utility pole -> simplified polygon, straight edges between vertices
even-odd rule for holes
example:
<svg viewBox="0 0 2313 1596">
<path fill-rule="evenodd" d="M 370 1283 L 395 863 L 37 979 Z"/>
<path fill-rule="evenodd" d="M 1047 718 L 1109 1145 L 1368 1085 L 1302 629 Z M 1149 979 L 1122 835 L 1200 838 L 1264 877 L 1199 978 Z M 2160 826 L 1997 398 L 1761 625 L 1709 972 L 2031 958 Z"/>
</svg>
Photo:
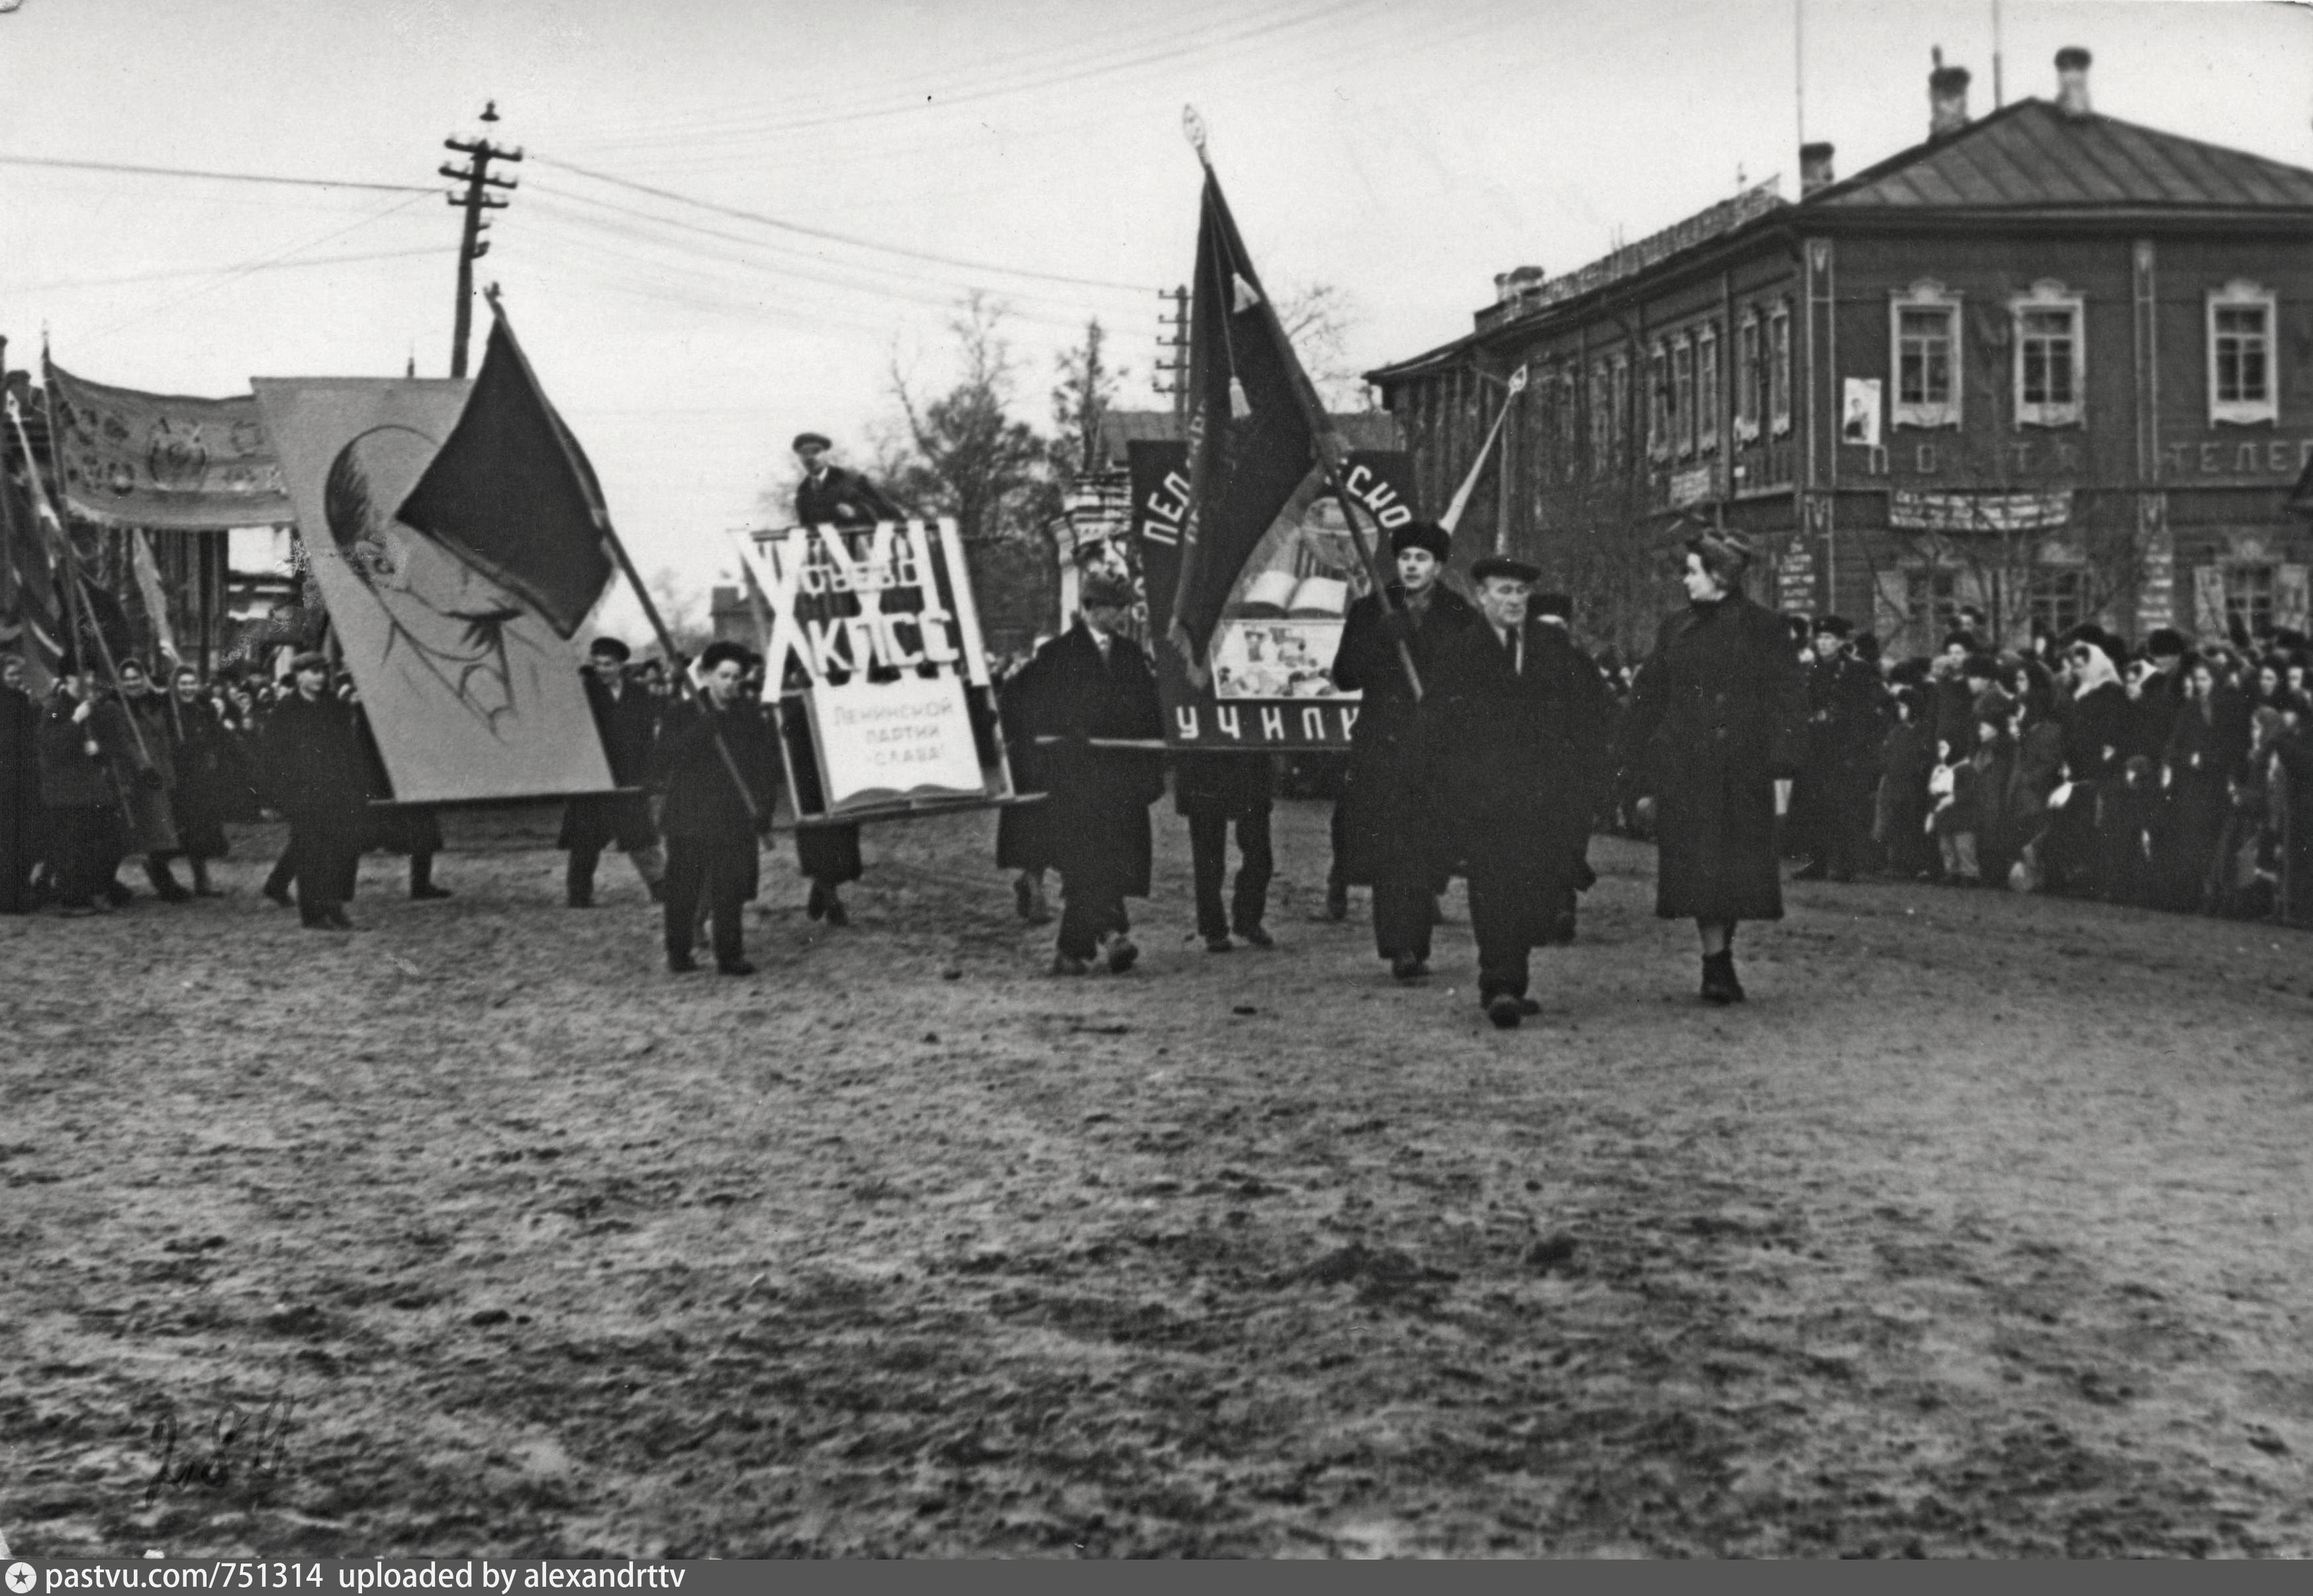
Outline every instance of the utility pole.
<svg viewBox="0 0 2313 1596">
<path fill-rule="evenodd" d="M 1156 392 L 1172 397 L 1176 418 L 1185 425 L 1189 403 L 1188 378 L 1190 346 L 1190 290 L 1183 285 L 1170 291 L 1158 291 L 1159 297 L 1172 301 L 1173 314 L 1160 317 L 1160 325 L 1169 330 L 1160 340 L 1160 349 L 1170 348 L 1172 358 L 1156 360 L 1152 385 Z"/>
<path fill-rule="evenodd" d="M 462 170 L 445 162 L 439 170 L 442 176 L 467 184 L 463 195 L 446 195 L 448 203 L 465 211 L 458 269 L 457 297 L 450 375 L 461 379 L 467 374 L 473 290 L 473 263 L 487 254 L 490 244 L 480 236 L 489 224 L 483 215 L 484 211 L 506 208 L 508 200 L 490 196 L 488 189 L 513 190 L 519 180 L 491 177 L 488 168 L 493 160 L 518 162 L 523 159 L 522 150 L 497 147 L 488 138 L 488 126 L 499 120 L 493 101 L 488 103 L 480 119 L 486 126 L 483 134 L 471 140 L 445 139 L 444 147 L 468 157 L 468 166 Z"/>
</svg>

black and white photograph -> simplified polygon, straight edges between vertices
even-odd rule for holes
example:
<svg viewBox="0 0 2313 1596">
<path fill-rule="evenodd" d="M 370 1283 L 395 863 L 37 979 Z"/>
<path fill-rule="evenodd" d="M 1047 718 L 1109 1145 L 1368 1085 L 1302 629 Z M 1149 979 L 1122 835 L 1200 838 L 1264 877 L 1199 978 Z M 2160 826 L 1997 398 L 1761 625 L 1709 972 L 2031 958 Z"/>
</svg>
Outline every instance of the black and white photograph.
<svg viewBox="0 0 2313 1596">
<path fill-rule="evenodd" d="M 2313 1541 L 2313 5 L 2227 0 L 0 0 L 0 1565 L 10 1596 L 115 1583 L 674 1585 L 720 1563 L 825 1559 L 2303 1558 Z"/>
</svg>

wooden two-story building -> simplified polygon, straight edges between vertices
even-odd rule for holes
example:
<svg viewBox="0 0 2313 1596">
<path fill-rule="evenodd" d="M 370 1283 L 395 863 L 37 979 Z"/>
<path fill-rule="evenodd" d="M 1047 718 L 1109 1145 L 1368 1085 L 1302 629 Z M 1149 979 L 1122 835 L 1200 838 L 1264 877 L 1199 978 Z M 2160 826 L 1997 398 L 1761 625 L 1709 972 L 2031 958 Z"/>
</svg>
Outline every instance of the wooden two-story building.
<svg viewBox="0 0 2313 1596">
<path fill-rule="evenodd" d="M 1506 403 L 1512 412 L 1465 520 L 1457 562 L 1492 548 L 1521 554 L 1576 593 L 1591 636 L 1643 643 L 1684 522 L 1719 522 L 1746 532 L 1761 555 L 1755 595 L 1797 612 L 1841 611 L 1900 650 L 1927 650 L 1968 604 L 2007 642 L 2094 618 L 2127 636 L 2166 624 L 2201 633 L 2306 627 L 2313 532 L 2284 505 L 2313 459 L 2313 172 L 2096 114 L 2089 103 L 2087 51 L 2058 55 L 2058 93 L 1969 119 L 1965 69 L 1939 66 L 1930 78 L 1928 140 L 1843 180 L 1834 178 L 1830 145 L 1807 145 L 1797 200 L 1758 188 L 1570 276 L 1507 272 L 1468 337 L 1370 374 L 1416 454 L 1424 504 L 1447 501 Z M 1505 379 L 1523 365 L 1528 382 L 1514 398 Z"/>
</svg>

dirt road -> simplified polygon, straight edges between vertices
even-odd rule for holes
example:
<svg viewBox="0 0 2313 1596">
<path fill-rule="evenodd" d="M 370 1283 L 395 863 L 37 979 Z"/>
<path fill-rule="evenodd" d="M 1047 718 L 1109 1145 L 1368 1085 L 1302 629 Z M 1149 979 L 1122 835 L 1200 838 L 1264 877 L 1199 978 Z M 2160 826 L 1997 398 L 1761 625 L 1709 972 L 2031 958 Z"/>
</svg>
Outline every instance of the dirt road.
<svg viewBox="0 0 2313 1596">
<path fill-rule="evenodd" d="M 1371 955 L 1362 902 L 1347 925 L 1322 924 L 1323 811 L 1281 808 L 1276 951 L 1207 955 L 1189 932 L 1182 824 L 1159 811 L 1159 881 L 1133 975 L 1056 980 L 989 860 L 986 819 L 872 829 L 851 929 L 811 925 L 785 855 L 768 868 L 754 979 L 666 976 L 640 888 L 614 857 L 601 909 L 559 908 L 559 857 L 535 829 L 444 857 L 448 904 L 400 900 L 398 860 L 368 860 L 352 938 L 307 934 L 254 890 L 277 835 L 244 833 L 222 904 L 0 922 L 0 1524 L 19 1553 L 593 1554 L 2270 1554 L 2312 1553 L 2313 936 L 1992 892 L 1885 886 L 1795 887 L 1790 919 L 1743 934 L 1746 1007 L 1700 1007 L 1690 930 L 1650 918 L 1651 855 L 1603 840 L 1579 947 L 1542 955 L 1543 1016 L 1510 1034 L 1482 1023 L 1458 892 L 1429 985 L 1398 990 Z"/>
</svg>

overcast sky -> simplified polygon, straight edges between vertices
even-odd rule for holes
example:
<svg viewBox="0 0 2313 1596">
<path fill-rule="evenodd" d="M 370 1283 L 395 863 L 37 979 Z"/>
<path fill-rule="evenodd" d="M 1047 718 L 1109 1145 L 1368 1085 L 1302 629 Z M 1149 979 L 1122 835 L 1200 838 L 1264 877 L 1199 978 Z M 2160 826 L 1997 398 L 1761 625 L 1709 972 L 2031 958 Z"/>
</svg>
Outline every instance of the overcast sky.
<svg viewBox="0 0 2313 1596">
<path fill-rule="evenodd" d="M 33 362 L 45 327 L 59 364 L 94 380 L 171 392 L 243 392 L 251 375 L 445 373 L 458 215 L 440 197 L 441 140 L 497 101 L 497 140 L 528 151 L 480 276 L 500 282 L 535 366 L 591 454 L 637 561 L 703 587 L 731 563 L 726 531 L 749 522 L 796 430 L 824 429 L 857 459 L 889 417 L 893 363 L 935 387 L 948 374 L 944 321 L 973 286 L 1008 303 L 1023 417 L 1046 422 L 1054 356 L 1097 314 L 1130 373 L 1125 403 L 1148 406 L 1162 288 L 1185 277 L 1193 245 L 1198 168 L 1179 131 L 1182 104 L 1197 104 L 1247 243 L 1271 285 L 1337 284 L 1358 311 L 1352 355 L 1370 366 L 1463 333 L 1498 272 L 1527 262 L 1561 272 L 1774 174 L 1795 195 L 1799 115 L 1793 0 L 24 0 L 0 18 L 0 153 L 417 186 L 427 192 L 284 187 L 0 164 L 0 324 L 14 366 Z M 2007 98 L 2053 95 L 2055 49 L 2087 46 L 2099 111 L 2313 167 L 2313 13 L 2299 4 L 2016 4 L 2001 9 Z M 1930 47 L 1973 71 L 1972 110 L 1992 110 L 1993 5 L 1807 2 L 1801 23 L 1806 136 L 1833 141 L 1848 173 L 1922 138 Z M 840 242 L 617 186 L 596 174 L 880 247 Z"/>
</svg>

